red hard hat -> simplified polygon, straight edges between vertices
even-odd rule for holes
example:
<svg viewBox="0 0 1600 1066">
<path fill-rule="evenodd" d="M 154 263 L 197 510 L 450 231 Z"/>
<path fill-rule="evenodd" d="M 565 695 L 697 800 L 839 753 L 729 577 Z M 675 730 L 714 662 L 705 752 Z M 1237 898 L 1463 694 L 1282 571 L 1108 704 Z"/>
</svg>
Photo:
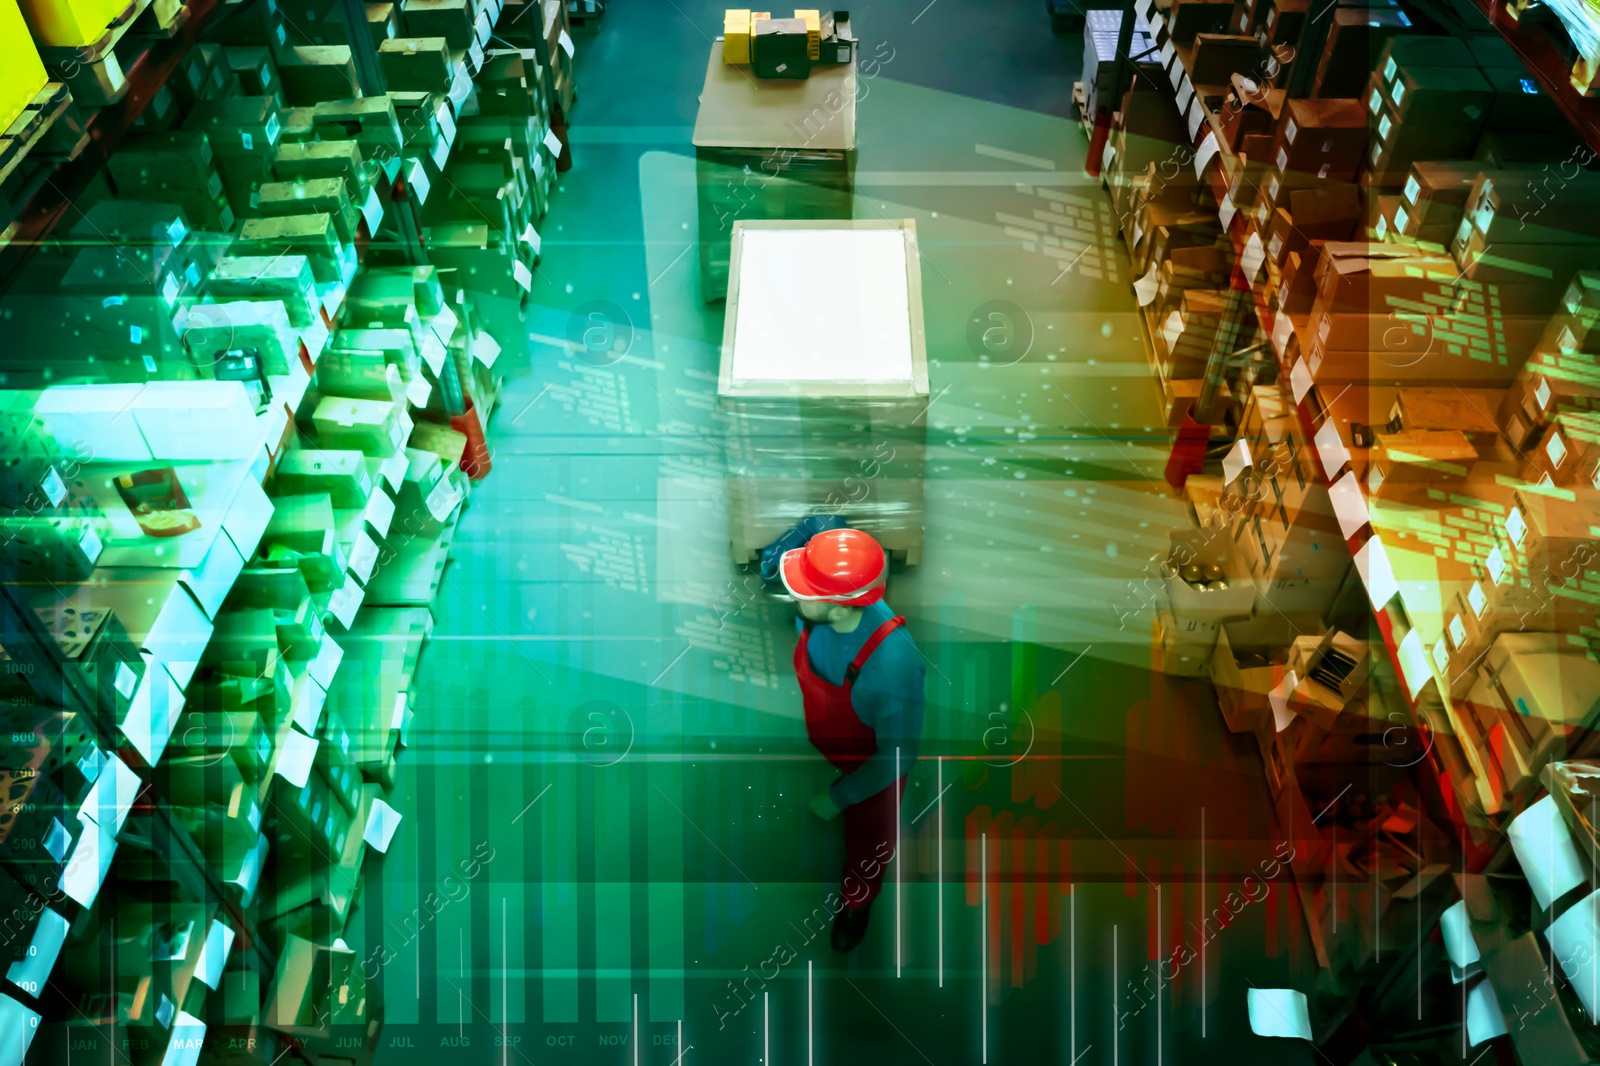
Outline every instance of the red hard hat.
<svg viewBox="0 0 1600 1066">
<path fill-rule="evenodd" d="M 798 599 L 831 602 L 847 606 L 867 606 L 882 599 L 887 571 L 886 556 L 881 546 L 868 533 L 855 529 L 836 529 L 817 534 L 802 548 L 790 550 L 783 555 L 780 568 L 781 578 L 787 590 Z"/>
</svg>

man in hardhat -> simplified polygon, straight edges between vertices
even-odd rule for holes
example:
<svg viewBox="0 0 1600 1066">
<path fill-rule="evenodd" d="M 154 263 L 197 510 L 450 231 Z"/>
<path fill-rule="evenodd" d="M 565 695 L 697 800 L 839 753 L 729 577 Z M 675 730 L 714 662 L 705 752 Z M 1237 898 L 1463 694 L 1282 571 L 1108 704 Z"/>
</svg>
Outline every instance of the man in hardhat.
<svg viewBox="0 0 1600 1066">
<path fill-rule="evenodd" d="M 895 854 L 900 800 L 908 773 L 916 760 L 924 707 L 924 664 L 901 616 L 894 615 L 883 599 L 888 563 L 882 547 L 867 533 L 849 528 L 825 531 L 782 556 L 780 575 L 786 590 L 798 600 L 800 637 L 794 663 L 802 694 L 807 732 L 812 745 L 844 774 L 811 800 L 812 811 L 827 821 L 842 813 L 847 857 L 830 944 L 838 952 L 850 952 L 864 937 L 871 905 L 880 890 L 884 869 Z"/>
</svg>

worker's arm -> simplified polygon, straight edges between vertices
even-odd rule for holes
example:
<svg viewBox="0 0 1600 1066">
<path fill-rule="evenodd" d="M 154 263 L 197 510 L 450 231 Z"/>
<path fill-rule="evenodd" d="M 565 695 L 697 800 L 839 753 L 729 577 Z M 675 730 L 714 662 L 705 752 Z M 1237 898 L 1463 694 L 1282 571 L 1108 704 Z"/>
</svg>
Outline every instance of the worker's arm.
<svg viewBox="0 0 1600 1066">
<path fill-rule="evenodd" d="M 887 641 L 875 653 L 853 686 L 852 703 L 859 717 L 877 733 L 877 751 L 873 756 L 829 787 L 829 796 L 842 809 L 873 796 L 896 781 L 896 752 L 898 748 L 900 775 L 909 774 L 917 756 L 924 710 L 924 668 L 920 657 L 910 641 Z"/>
</svg>

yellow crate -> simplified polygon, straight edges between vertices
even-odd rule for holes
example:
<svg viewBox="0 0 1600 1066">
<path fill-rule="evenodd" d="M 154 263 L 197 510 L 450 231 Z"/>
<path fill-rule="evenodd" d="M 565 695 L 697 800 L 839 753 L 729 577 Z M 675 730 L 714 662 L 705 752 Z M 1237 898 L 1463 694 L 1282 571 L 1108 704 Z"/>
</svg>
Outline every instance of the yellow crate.
<svg viewBox="0 0 1600 1066">
<path fill-rule="evenodd" d="M 0 133 L 10 126 L 46 84 L 47 75 L 37 50 L 27 31 L 17 0 L 0 0 Z"/>
<path fill-rule="evenodd" d="M 820 11 L 816 9 L 798 10 L 794 11 L 794 17 L 803 20 L 807 31 L 807 40 L 808 58 L 813 61 L 820 59 Z"/>
<path fill-rule="evenodd" d="M 108 26 L 127 6 L 127 0 L 21 0 L 22 13 L 34 38 L 40 45 L 58 47 L 75 47 L 96 42 L 106 33 Z"/>
<path fill-rule="evenodd" d="M 750 63 L 750 45 L 753 21 L 750 9 L 726 9 L 724 19 L 724 38 L 723 57 L 726 65 L 745 64 Z"/>
</svg>

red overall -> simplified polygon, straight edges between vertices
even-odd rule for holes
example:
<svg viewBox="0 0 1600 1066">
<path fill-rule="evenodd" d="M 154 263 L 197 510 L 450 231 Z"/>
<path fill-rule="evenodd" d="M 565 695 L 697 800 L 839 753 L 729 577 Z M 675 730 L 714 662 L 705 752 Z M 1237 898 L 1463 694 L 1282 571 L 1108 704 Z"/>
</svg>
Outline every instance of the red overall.
<svg viewBox="0 0 1600 1066">
<path fill-rule="evenodd" d="M 877 647 L 896 629 L 905 624 L 905 618 L 897 616 L 882 624 L 866 641 L 845 672 L 843 684 L 834 686 L 813 670 L 808 655 L 809 627 L 801 634 L 793 661 L 802 695 L 807 733 L 814 747 L 833 765 L 848 774 L 877 752 L 876 733 L 859 719 L 852 705 L 852 689 L 857 676 Z M 872 796 L 843 810 L 846 856 L 842 888 L 846 907 L 857 908 L 868 905 L 880 891 L 882 874 L 895 847 L 899 804 L 907 780 L 904 774 L 899 780 Z"/>
</svg>

